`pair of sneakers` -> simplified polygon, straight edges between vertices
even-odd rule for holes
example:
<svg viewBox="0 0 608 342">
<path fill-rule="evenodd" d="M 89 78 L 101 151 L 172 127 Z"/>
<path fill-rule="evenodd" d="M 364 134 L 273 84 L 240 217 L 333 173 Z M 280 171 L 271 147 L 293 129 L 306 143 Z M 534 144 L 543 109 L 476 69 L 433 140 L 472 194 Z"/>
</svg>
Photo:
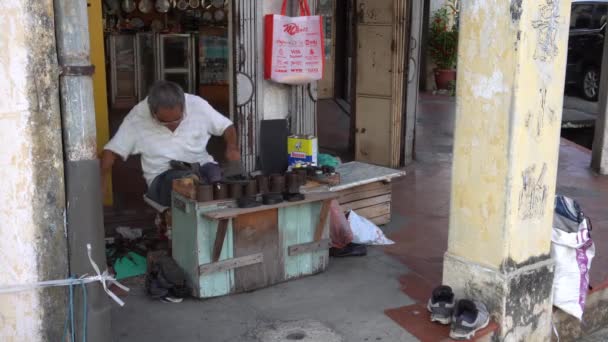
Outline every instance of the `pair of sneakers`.
<svg viewBox="0 0 608 342">
<path fill-rule="evenodd" d="M 451 324 L 450 334 L 450 338 L 457 340 L 469 340 L 480 330 L 486 327 L 489 323 L 489 313 L 485 305 L 478 301 L 463 299 L 456 301 L 455 296 L 452 290 L 449 286 L 439 286 L 433 290 L 432 295 L 427 304 L 427 308 L 431 315 L 431 321 L 446 325 Z"/>
</svg>

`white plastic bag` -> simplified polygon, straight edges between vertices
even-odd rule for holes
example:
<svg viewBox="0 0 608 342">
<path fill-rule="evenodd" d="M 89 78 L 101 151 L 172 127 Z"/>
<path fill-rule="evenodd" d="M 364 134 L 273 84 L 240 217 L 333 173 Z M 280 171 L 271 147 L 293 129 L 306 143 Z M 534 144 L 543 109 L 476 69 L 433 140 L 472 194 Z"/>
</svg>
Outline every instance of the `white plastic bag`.
<svg viewBox="0 0 608 342">
<path fill-rule="evenodd" d="M 365 218 L 360 216 L 353 211 L 348 212 L 348 219 L 353 235 L 353 243 L 372 245 L 390 245 L 395 243 L 386 237 L 380 228 Z"/>
<path fill-rule="evenodd" d="M 555 262 L 555 275 L 553 285 L 553 305 L 582 321 L 582 318 L 589 286 L 589 276 L 592 260 L 595 255 L 595 247 L 591 238 L 589 221 L 584 216 L 578 205 L 573 200 L 563 196 L 557 196 L 552 235 L 551 255 Z"/>
</svg>

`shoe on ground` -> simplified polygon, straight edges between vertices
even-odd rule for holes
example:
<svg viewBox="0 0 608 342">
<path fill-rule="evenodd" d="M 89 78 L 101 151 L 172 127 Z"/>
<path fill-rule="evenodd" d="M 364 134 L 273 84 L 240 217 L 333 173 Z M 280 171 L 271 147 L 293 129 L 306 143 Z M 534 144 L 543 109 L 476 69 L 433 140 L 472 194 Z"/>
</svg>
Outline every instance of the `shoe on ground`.
<svg viewBox="0 0 608 342">
<path fill-rule="evenodd" d="M 452 319 L 452 324 L 450 332 L 450 338 L 457 340 L 468 340 L 474 337 L 476 332 L 488 326 L 490 318 L 489 313 L 485 305 L 481 302 L 468 300 L 459 300 L 454 310 L 454 315 Z"/>
<path fill-rule="evenodd" d="M 332 247 L 329 252 L 331 257 L 359 257 L 367 255 L 367 246 L 360 244 L 351 243 L 341 249 Z"/>
<path fill-rule="evenodd" d="M 451 287 L 447 286 L 439 286 L 433 290 L 431 297 L 428 302 L 427 307 L 428 310 L 431 314 L 431 321 L 446 325 L 450 324 L 452 320 L 453 311 L 455 306 L 455 297 Z"/>
<path fill-rule="evenodd" d="M 183 300 L 183 298 L 174 297 L 170 296 L 162 296 L 160 300 L 165 303 L 181 303 Z"/>
</svg>

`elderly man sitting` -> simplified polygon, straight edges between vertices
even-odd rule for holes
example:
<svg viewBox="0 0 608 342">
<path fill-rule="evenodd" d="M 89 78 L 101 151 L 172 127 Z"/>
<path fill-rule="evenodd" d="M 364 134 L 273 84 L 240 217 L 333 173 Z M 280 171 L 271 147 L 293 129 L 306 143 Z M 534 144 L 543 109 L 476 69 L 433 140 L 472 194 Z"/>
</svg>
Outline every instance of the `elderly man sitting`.
<svg viewBox="0 0 608 342">
<path fill-rule="evenodd" d="M 207 151 L 207 145 L 211 135 L 224 137 L 226 144 L 226 159 L 230 161 L 240 161 L 240 154 L 237 144 L 237 134 L 232 122 L 210 106 L 208 102 L 197 96 L 184 93 L 180 86 L 175 83 L 166 81 L 158 81 L 151 89 L 147 98 L 135 106 L 126 117 L 111 141 L 104 148 L 101 163 L 103 188 L 117 156 L 126 160 L 129 155 L 140 154 L 144 178 L 148 186 L 147 197 L 164 206 L 169 206 L 171 201 L 172 181 L 192 173 L 192 171 L 172 168 L 171 161 L 177 161 L 200 165 L 200 174 L 209 184 L 221 180 L 221 169 Z"/>
</svg>

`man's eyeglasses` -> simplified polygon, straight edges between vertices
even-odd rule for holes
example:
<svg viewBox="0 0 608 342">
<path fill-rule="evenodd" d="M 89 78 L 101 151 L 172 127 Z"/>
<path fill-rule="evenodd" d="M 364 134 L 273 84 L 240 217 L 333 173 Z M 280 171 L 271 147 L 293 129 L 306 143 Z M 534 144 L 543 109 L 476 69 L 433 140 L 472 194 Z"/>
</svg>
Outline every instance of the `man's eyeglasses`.
<svg viewBox="0 0 608 342">
<path fill-rule="evenodd" d="M 160 124 L 164 126 L 169 126 L 181 123 L 183 120 L 184 116 L 183 112 L 181 116 L 179 119 L 178 119 L 170 121 L 165 121 L 161 120 L 155 115 L 153 115 L 154 119 Z"/>
</svg>

